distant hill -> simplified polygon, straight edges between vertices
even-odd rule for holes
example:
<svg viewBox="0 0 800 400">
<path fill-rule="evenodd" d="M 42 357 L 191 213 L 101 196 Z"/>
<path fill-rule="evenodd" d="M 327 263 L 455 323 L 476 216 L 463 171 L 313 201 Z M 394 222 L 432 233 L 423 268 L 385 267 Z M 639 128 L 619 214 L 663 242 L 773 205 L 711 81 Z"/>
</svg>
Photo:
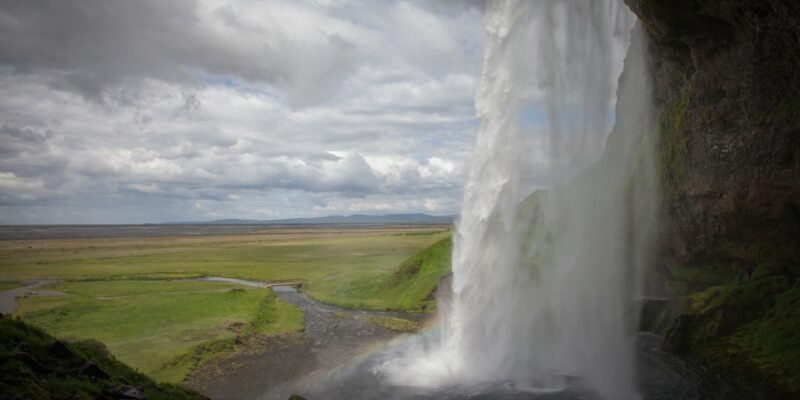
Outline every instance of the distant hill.
<svg viewBox="0 0 800 400">
<path fill-rule="evenodd" d="M 265 220 L 235 219 L 225 219 L 206 221 L 167 222 L 162 224 L 169 225 L 321 225 L 325 224 L 358 225 L 379 225 L 402 224 L 451 224 L 454 220 L 454 216 L 437 216 L 420 213 L 404 214 L 370 215 L 357 214 L 346 216 L 337 215 L 320 217 Z"/>
</svg>

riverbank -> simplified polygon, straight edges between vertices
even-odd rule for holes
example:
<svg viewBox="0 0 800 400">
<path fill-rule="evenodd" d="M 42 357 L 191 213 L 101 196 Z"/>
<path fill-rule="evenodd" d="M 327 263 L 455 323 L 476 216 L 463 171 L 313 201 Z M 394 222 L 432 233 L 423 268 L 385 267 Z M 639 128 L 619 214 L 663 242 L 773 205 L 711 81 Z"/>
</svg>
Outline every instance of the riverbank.
<svg viewBox="0 0 800 400">
<path fill-rule="evenodd" d="M 52 279 L 39 279 L 37 280 L 20 282 L 14 287 L 0 291 L 0 314 L 9 315 L 15 312 L 18 306 L 17 299 L 27 297 L 54 297 L 67 296 L 64 292 L 49 290 L 34 290 L 41 287 L 55 284 L 59 281 Z"/>
<path fill-rule="evenodd" d="M 425 324 L 431 316 L 424 314 L 415 314 L 396 312 L 356 311 L 319 303 L 289 285 L 272 288 L 282 300 L 299 307 L 304 312 L 304 334 L 288 335 L 258 339 L 245 345 L 246 349 L 228 357 L 217 358 L 205 364 L 193 373 L 187 382 L 190 387 L 215 400 L 252 399 L 286 399 L 298 388 L 327 375 L 331 371 L 398 337 L 405 335 L 401 332 L 376 324 L 376 318 L 402 320 L 414 324 Z"/>
</svg>

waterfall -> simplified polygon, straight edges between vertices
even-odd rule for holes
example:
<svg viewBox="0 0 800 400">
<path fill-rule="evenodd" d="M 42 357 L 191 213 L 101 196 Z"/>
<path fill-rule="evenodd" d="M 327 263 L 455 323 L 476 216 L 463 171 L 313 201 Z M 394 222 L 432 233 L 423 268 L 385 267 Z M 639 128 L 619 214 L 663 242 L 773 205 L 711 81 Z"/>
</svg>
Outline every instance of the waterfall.
<svg viewBox="0 0 800 400">
<path fill-rule="evenodd" d="M 653 131 L 643 41 L 631 35 L 636 19 L 620 0 L 510 0 L 489 2 L 484 20 L 487 36 L 483 70 L 475 107 L 480 120 L 460 215 L 454 237 L 452 300 L 439 310 L 444 316 L 439 340 L 394 365 L 390 374 L 396 382 L 428 386 L 507 382 L 534 388 L 558 389 L 575 379 L 605 399 L 621 400 L 638 398 L 633 345 L 636 319 L 635 305 L 652 235 L 655 192 L 649 134 Z M 622 59 L 626 47 L 625 71 L 616 92 L 625 100 L 616 105 L 616 116 L 611 118 L 617 79 L 622 72 Z"/>
</svg>

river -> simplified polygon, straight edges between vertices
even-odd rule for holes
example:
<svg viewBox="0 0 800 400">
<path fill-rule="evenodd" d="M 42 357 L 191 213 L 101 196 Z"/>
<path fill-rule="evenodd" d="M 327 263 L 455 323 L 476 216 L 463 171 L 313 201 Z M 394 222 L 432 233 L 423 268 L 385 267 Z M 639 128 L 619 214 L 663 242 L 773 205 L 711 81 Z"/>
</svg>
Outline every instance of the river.
<svg viewBox="0 0 800 400">
<path fill-rule="evenodd" d="M 420 321 L 430 317 L 404 313 L 347 310 L 315 301 L 292 286 L 278 286 L 272 288 L 280 298 L 301 308 L 305 315 L 305 333 L 292 339 L 267 339 L 262 351 L 240 355 L 205 366 L 191 378 L 190 385 L 214 400 L 251 399 L 285 400 L 292 394 L 300 394 L 309 400 L 382 399 L 400 400 L 433 399 L 515 400 L 521 399 L 572 400 L 597 400 L 601 399 L 576 378 L 566 379 L 563 387 L 540 388 L 518 383 L 464 383 L 447 387 L 429 388 L 391 383 L 385 373 L 386 367 L 400 354 L 407 354 L 410 347 L 427 345 L 438 340 L 439 328 L 426 329 L 415 335 L 401 334 L 369 323 L 363 317 L 373 315 L 401 317 Z M 638 362 L 639 390 L 644 400 L 750 400 L 756 398 L 702 366 L 686 358 L 662 351 L 659 346 L 663 338 L 655 334 L 639 333 L 636 345 Z M 259 282 L 238 282 L 250 286 L 264 286 Z"/>
</svg>

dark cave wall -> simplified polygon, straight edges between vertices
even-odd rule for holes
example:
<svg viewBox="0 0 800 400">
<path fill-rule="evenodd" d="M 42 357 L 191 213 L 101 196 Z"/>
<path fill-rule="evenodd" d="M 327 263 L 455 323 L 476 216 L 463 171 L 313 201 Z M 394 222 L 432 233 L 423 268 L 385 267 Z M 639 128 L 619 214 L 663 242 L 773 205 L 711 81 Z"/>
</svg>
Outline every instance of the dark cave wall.
<svg viewBox="0 0 800 400">
<path fill-rule="evenodd" d="M 797 264 L 800 239 L 800 70 L 800 1 L 692 1 L 625 0 L 641 19 L 650 39 L 655 102 L 662 109 L 660 154 L 667 246 L 681 264 L 729 266 L 764 262 Z"/>
<path fill-rule="evenodd" d="M 676 306 L 673 321 L 666 333 L 664 348 L 700 359 L 712 368 L 741 379 L 762 399 L 800 398 L 800 246 L 800 0 L 733 1 L 657 0 L 624 0 L 639 17 L 648 39 L 649 51 L 648 60 L 656 112 L 656 153 L 660 186 L 659 255 L 655 265 Z M 746 279 L 747 268 L 752 268 L 752 279 Z"/>
</svg>

